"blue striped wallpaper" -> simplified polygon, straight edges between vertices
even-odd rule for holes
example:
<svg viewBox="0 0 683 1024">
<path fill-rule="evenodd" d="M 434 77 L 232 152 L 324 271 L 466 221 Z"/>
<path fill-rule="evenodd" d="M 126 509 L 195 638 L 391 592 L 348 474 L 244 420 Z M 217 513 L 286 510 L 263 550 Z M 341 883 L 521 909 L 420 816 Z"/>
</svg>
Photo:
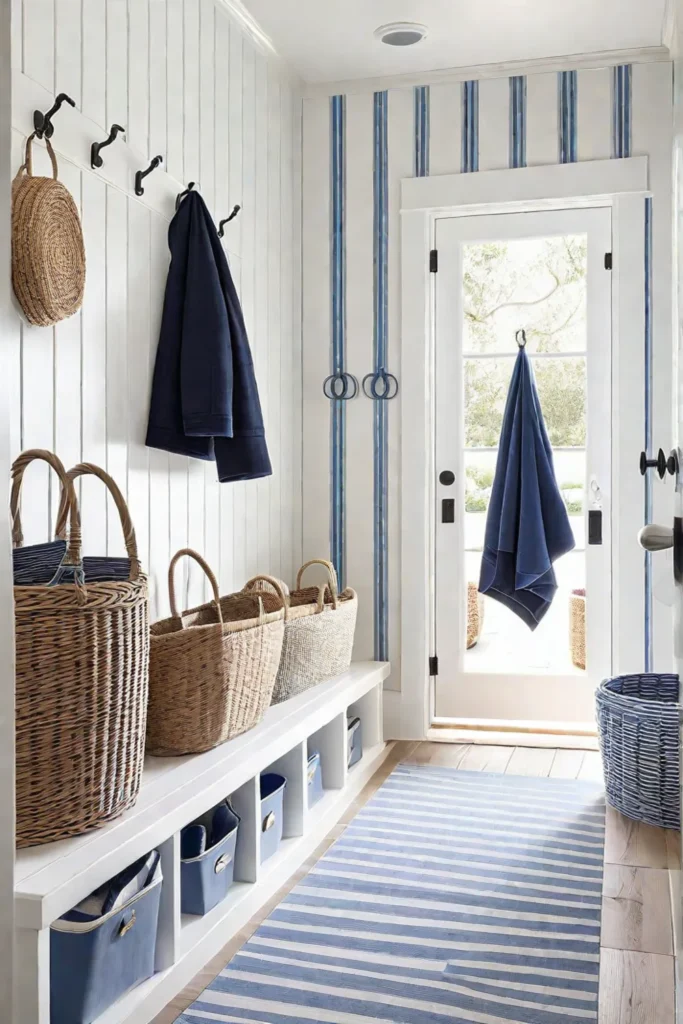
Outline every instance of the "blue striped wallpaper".
<svg viewBox="0 0 683 1024">
<path fill-rule="evenodd" d="M 632 81 L 632 65 L 622 65 L 612 68 L 612 105 L 613 113 L 612 154 L 613 158 L 624 158 L 631 156 L 631 103 Z"/>
<path fill-rule="evenodd" d="M 346 96 L 339 95 L 331 98 L 331 215 L 332 349 L 331 370 L 332 374 L 344 372 L 345 366 L 346 284 L 345 217 L 345 168 Z M 346 404 L 344 400 L 332 399 L 331 404 L 331 510 L 330 538 L 331 559 L 336 569 L 340 587 L 344 588 L 345 566 L 345 460 Z"/>
<path fill-rule="evenodd" d="M 414 173 L 417 178 L 429 175 L 429 107 L 430 93 L 429 86 L 423 86 L 414 88 L 415 153 Z"/>
<path fill-rule="evenodd" d="M 558 72 L 558 97 L 559 163 L 569 163 L 577 161 L 577 74 L 575 70 Z"/>
<path fill-rule="evenodd" d="M 462 125 L 461 170 L 464 173 L 477 171 L 479 164 L 479 146 L 478 142 L 479 120 L 479 81 L 462 82 Z"/>
<path fill-rule="evenodd" d="M 374 370 L 377 374 L 386 367 L 388 348 L 388 92 L 382 91 L 374 94 L 373 151 L 373 196 L 374 206 L 373 227 L 374 249 L 374 318 L 373 341 Z M 388 490 L 388 401 L 374 399 L 373 465 L 374 605 L 374 656 L 376 660 L 389 660 L 388 610 L 388 519 L 387 512 Z M 427 99 L 425 93 L 419 100 L 416 92 L 416 110 L 420 107 L 420 130 L 416 130 L 416 139 L 421 135 L 421 142 L 416 145 L 416 163 L 421 153 L 426 154 Z M 425 167 L 429 159 L 425 156 Z"/>
<path fill-rule="evenodd" d="M 527 81 L 526 76 L 512 76 L 509 80 L 510 100 L 509 123 L 509 164 L 511 168 L 522 168 L 526 166 L 526 122 L 527 100 Z"/>
</svg>

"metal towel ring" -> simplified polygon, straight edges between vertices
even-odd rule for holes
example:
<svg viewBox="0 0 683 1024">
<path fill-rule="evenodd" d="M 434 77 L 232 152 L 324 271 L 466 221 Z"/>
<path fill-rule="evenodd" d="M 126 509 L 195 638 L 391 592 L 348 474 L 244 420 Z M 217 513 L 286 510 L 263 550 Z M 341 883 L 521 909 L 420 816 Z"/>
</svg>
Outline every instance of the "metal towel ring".
<svg viewBox="0 0 683 1024">
<path fill-rule="evenodd" d="M 359 386 L 357 378 L 351 374 L 345 371 L 338 371 L 324 379 L 323 385 L 323 392 L 326 397 L 331 400 L 353 400 L 358 394 Z"/>
<path fill-rule="evenodd" d="M 517 343 L 519 349 L 523 349 L 526 347 L 527 341 L 526 333 L 524 329 L 516 330 L 515 339 Z M 521 335 L 521 340 L 519 339 Z"/>
<path fill-rule="evenodd" d="M 399 385 L 396 377 L 392 374 L 387 372 L 384 367 L 380 367 L 376 372 L 366 375 L 363 379 L 362 385 L 364 394 L 369 398 L 379 400 L 392 400 L 397 396 L 399 389 Z"/>
</svg>

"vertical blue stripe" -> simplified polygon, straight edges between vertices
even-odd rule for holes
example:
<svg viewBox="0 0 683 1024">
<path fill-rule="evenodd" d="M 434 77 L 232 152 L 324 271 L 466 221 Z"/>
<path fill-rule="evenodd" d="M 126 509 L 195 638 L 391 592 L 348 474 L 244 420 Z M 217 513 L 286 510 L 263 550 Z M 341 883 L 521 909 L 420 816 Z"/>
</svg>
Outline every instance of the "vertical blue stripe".
<svg viewBox="0 0 683 1024">
<path fill-rule="evenodd" d="M 645 200 L 644 276 L 645 306 L 644 361 L 645 393 L 644 397 L 645 419 L 645 451 L 651 454 L 653 441 L 652 408 L 653 387 L 652 314 L 652 198 L 648 196 Z M 652 578 L 652 556 L 650 552 L 645 552 L 644 580 L 645 594 L 645 649 L 644 664 L 646 673 L 653 670 L 652 620 L 653 601 Z M 652 475 L 649 471 L 644 478 L 644 520 L 647 525 L 652 522 Z"/>
<path fill-rule="evenodd" d="M 388 92 L 382 91 L 374 93 L 373 139 L 374 143 L 373 182 L 374 215 L 373 220 L 374 252 L 374 323 L 373 344 L 374 368 L 376 373 L 386 367 L 388 343 Z M 374 656 L 376 660 L 388 660 L 389 653 L 388 632 L 388 567 L 387 544 L 388 450 L 387 427 L 388 401 L 374 400 L 373 464 L 374 468 L 373 536 L 374 542 Z M 425 126 L 425 109 L 416 94 L 416 109 L 420 108 L 420 123 Z"/>
<path fill-rule="evenodd" d="M 558 115 L 559 137 L 559 163 L 569 163 L 577 161 L 577 72 L 574 70 L 558 72 Z"/>
<path fill-rule="evenodd" d="M 331 252 L 332 373 L 342 373 L 345 367 L 346 287 L 345 200 L 346 196 L 345 165 L 346 98 L 342 95 L 332 96 L 330 102 L 331 124 L 331 211 L 332 215 Z M 344 588 L 345 566 L 345 449 L 346 417 L 345 402 L 337 399 L 331 401 L 331 512 L 330 537 L 331 559 L 337 572 L 340 588 Z"/>
<path fill-rule="evenodd" d="M 430 91 L 429 86 L 414 87 L 414 106 L 415 148 L 414 173 L 417 178 L 429 175 L 430 110 Z"/>
<path fill-rule="evenodd" d="M 621 65 L 612 68 L 612 153 L 614 158 L 623 158 L 630 157 L 632 153 L 631 137 L 632 133 L 632 114 L 631 110 L 632 86 L 632 65 Z"/>
<path fill-rule="evenodd" d="M 527 81 L 526 76 L 513 76 L 509 78 L 510 96 L 510 106 L 509 125 L 510 129 L 509 148 L 509 167 L 514 168 L 521 168 L 526 166 L 526 125 L 527 103 Z"/>
<path fill-rule="evenodd" d="M 462 108 L 463 112 L 462 123 L 461 172 L 472 172 L 478 170 L 478 159 L 479 155 L 478 146 L 479 99 L 478 97 L 479 85 L 478 81 L 467 81 L 462 83 Z"/>
</svg>

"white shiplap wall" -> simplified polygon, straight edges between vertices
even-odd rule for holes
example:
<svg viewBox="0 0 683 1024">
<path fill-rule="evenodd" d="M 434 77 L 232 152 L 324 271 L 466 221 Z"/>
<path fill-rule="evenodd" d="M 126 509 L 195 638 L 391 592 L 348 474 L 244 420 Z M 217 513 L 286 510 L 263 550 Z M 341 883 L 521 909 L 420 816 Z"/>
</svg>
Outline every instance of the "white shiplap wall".
<svg viewBox="0 0 683 1024">
<path fill-rule="evenodd" d="M 186 544 L 205 554 L 217 573 L 223 593 L 239 587 L 257 570 L 290 579 L 301 558 L 301 448 L 300 243 L 300 105 L 298 85 L 276 59 L 265 55 L 217 0 L 13 0 L 13 169 L 18 169 L 35 105 L 47 110 L 55 93 L 66 91 L 76 101 L 76 111 L 65 106 L 55 118 L 54 143 L 63 180 L 81 211 L 87 257 L 86 294 L 81 312 L 51 330 L 16 323 L 10 351 L 12 452 L 37 446 L 55 450 L 68 467 L 83 459 L 105 465 L 128 497 L 144 565 L 150 568 L 153 617 L 168 613 L 166 575 L 170 554 Z M 176 193 L 195 180 L 217 222 L 239 202 L 243 212 L 227 227 L 224 244 L 242 302 L 255 363 L 274 475 L 264 481 L 218 485 L 213 464 L 165 454 L 144 447 L 149 397 L 169 257 L 166 236 Z M 97 482 L 83 482 L 82 507 L 85 552 L 123 552 L 115 511 Z M 53 523 L 58 487 L 37 464 L 26 476 L 22 509 L 27 543 L 48 538 Z M 99 172 L 90 170 L 89 144 L 105 138 L 114 121 L 127 127 L 127 136 L 102 152 L 106 166 Z M 198 566 L 183 568 L 184 598 L 194 604 L 208 593 Z M 164 156 L 164 166 L 145 180 L 145 196 L 134 197 L 134 173 L 158 153 Z M 47 173 L 47 155 L 41 144 L 35 144 L 35 173 Z"/>
<path fill-rule="evenodd" d="M 304 99 L 303 136 L 304 537 L 306 558 L 330 549 L 330 403 L 322 394 L 322 381 L 330 371 L 331 328 L 330 213 L 331 141 L 330 96 L 318 94 Z M 632 155 L 648 155 L 653 204 L 653 430 L 655 451 L 672 443 L 671 230 L 672 64 L 661 62 L 632 65 Z M 388 370 L 398 377 L 402 393 L 388 407 L 388 490 L 389 648 L 392 665 L 391 688 L 400 688 L 400 532 L 411 528 L 400 520 L 400 404 L 411 382 L 400 378 L 400 180 L 414 175 L 415 137 L 414 96 L 412 86 L 388 89 Z M 373 368 L 373 93 L 348 82 L 345 158 L 346 172 L 346 369 L 360 379 Z M 346 582 L 358 591 L 360 612 L 356 636 L 355 657 L 373 657 L 373 403 L 362 396 L 347 403 L 345 468 Z M 580 161 L 608 159 L 612 156 L 612 67 L 577 71 L 577 154 Z M 462 83 L 437 81 L 430 86 L 430 175 L 461 172 Z M 558 80 L 555 71 L 527 76 L 526 154 L 529 167 L 558 163 Z M 509 79 L 503 76 L 479 81 L 479 171 L 509 168 Z M 668 566 L 656 571 L 653 617 L 655 669 L 670 672 L 672 660 L 671 608 L 660 597 L 668 580 Z M 672 489 L 655 482 L 653 521 L 667 523 L 672 517 Z M 636 453 L 632 472 L 638 473 Z"/>
</svg>

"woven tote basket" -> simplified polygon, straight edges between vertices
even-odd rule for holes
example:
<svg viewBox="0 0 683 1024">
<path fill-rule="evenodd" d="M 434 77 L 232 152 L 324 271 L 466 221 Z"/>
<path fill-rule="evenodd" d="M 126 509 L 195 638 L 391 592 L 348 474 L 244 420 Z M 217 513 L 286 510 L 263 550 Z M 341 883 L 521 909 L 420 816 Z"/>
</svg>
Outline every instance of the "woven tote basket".
<svg viewBox="0 0 683 1024">
<path fill-rule="evenodd" d="M 201 556 L 191 549 L 181 549 L 171 560 L 168 575 L 171 617 L 154 623 L 151 628 L 150 692 L 147 735 L 147 753 L 163 756 L 204 752 L 246 731 L 260 722 L 270 704 L 281 654 L 284 629 L 284 608 L 282 600 L 275 594 L 239 593 L 220 598 L 215 575 Z M 175 565 L 183 555 L 195 559 L 207 575 L 213 592 L 213 601 L 178 615 L 174 584 Z"/>
<path fill-rule="evenodd" d="M 569 606 L 570 618 L 570 647 L 572 664 L 577 668 L 585 671 L 586 665 L 586 601 L 585 590 L 579 589 L 571 592 Z"/>
<path fill-rule="evenodd" d="M 273 703 L 279 703 L 300 693 L 323 680 L 337 675 L 347 670 L 351 662 L 358 605 L 356 593 L 349 588 L 339 595 L 336 573 L 331 562 L 315 558 L 302 566 L 297 576 L 296 589 L 290 594 L 284 584 L 270 576 L 256 576 L 244 588 L 262 591 L 269 587 L 275 589 L 285 602 L 285 634 L 282 655 L 273 694 Z M 302 589 L 301 585 L 304 572 L 315 563 L 326 567 L 329 584 Z"/>
<path fill-rule="evenodd" d="M 17 173 L 12 186 L 12 279 L 15 295 L 29 323 L 40 326 L 50 326 L 74 314 L 81 307 L 85 284 L 85 254 L 81 224 L 75 203 L 67 188 L 57 180 L 58 170 L 56 158 L 50 142 L 45 140 L 53 171 L 53 178 L 33 176 L 31 148 L 35 133 L 27 139 L 24 163 Z"/>
<path fill-rule="evenodd" d="M 641 674 L 621 676 L 605 680 L 598 688 L 596 696 L 599 737 L 608 802 L 627 817 L 653 825 L 676 829 L 680 829 L 680 680 L 676 674 Z"/>
<path fill-rule="evenodd" d="M 67 545 L 61 584 L 15 586 L 16 674 L 17 845 L 22 848 L 77 835 L 109 822 L 135 803 L 139 789 L 143 764 L 148 688 L 149 637 L 147 580 L 140 570 L 134 532 L 125 501 L 111 477 L 97 466 L 82 463 L 67 474 L 60 460 L 49 451 L 33 450 L 25 452 L 14 462 L 11 501 L 14 543 L 21 544 L 19 500 L 24 471 L 34 459 L 46 461 L 58 475 L 63 487 L 64 529 L 68 520 Z M 83 584 L 80 520 L 73 478 L 87 474 L 98 476 L 111 491 L 120 514 L 130 565 L 129 579 Z"/>
</svg>

